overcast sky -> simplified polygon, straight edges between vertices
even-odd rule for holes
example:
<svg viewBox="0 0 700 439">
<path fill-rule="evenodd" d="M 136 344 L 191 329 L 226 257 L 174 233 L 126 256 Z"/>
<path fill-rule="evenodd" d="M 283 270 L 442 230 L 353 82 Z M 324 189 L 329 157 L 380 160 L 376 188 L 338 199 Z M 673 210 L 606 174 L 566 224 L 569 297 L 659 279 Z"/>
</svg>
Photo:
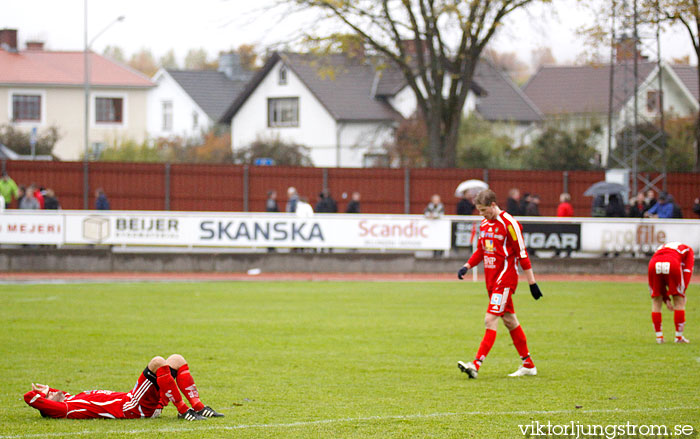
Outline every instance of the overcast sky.
<svg viewBox="0 0 700 439">
<path fill-rule="evenodd" d="M 157 58 L 172 48 L 181 64 L 188 49 L 204 47 L 212 58 L 221 50 L 227 50 L 245 43 L 255 44 L 260 47 L 285 40 L 296 30 L 310 26 L 308 18 L 293 16 L 280 20 L 280 16 L 263 13 L 261 5 L 269 4 L 272 0 L 137 0 L 121 0 L 114 2 L 99 0 L 88 0 L 88 32 L 90 39 L 120 15 L 125 15 L 125 20 L 112 26 L 94 42 L 93 49 L 101 53 L 107 45 L 118 46 L 129 56 L 143 47 L 151 49 Z M 529 63 L 531 50 L 550 46 L 559 64 L 573 63 L 584 50 L 584 40 L 576 34 L 576 29 L 590 19 L 590 15 L 574 0 L 554 0 L 555 6 L 536 6 L 527 11 L 516 11 L 493 42 L 493 47 L 500 51 L 516 51 L 522 60 Z M 82 50 L 84 43 L 84 0 L 1 0 L 0 28 L 16 28 L 19 32 L 20 48 L 28 40 L 43 40 L 49 50 Z M 666 59 L 694 54 L 685 30 L 679 28 L 665 33 L 662 39 L 662 56 Z M 695 57 L 691 56 L 691 62 L 696 63 Z"/>
</svg>

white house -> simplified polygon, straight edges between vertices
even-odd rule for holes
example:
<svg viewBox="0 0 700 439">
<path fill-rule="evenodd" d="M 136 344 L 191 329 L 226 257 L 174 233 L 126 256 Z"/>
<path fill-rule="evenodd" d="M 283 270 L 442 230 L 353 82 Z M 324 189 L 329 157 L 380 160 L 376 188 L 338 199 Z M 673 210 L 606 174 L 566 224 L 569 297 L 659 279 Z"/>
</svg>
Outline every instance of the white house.
<svg viewBox="0 0 700 439">
<path fill-rule="evenodd" d="M 610 95 L 610 65 L 587 66 L 543 66 L 523 87 L 524 92 L 535 104 L 545 116 L 546 120 L 567 129 L 572 129 L 599 124 L 603 129 L 603 134 L 599 137 L 596 147 L 601 154 L 602 163 L 607 163 L 608 135 L 607 136 Z M 678 66 L 662 63 L 660 70 L 657 63 L 647 62 L 638 62 L 638 113 L 641 120 L 653 120 L 659 116 L 659 97 L 663 96 L 664 111 L 667 117 L 686 117 L 697 113 L 699 109 L 697 71 L 695 66 Z M 633 76 L 618 66 L 615 70 L 612 119 L 614 132 L 618 132 L 630 117 L 625 117 L 633 112 L 634 98 Z M 659 88 L 659 72 L 661 72 L 662 91 Z M 612 136 L 612 148 L 614 148 L 615 136 Z"/>
<path fill-rule="evenodd" d="M 225 53 L 220 56 L 218 71 L 208 70 L 188 70 L 160 69 L 151 80 L 157 85 L 149 92 L 148 103 L 148 133 L 151 138 L 179 136 L 185 138 L 196 138 L 214 126 L 244 88 L 253 74 L 242 68 L 237 53 Z"/>
<path fill-rule="evenodd" d="M 371 63 L 338 54 L 322 57 L 290 53 L 275 53 L 220 120 L 231 124 L 232 149 L 245 148 L 257 139 L 276 137 L 310 147 L 312 161 L 315 166 L 332 167 L 365 167 L 389 163 L 383 145 L 394 140 L 395 130 L 400 121 L 415 114 L 417 107 L 416 98 L 399 69 L 390 67 L 378 69 Z M 531 101 L 504 75 L 485 61 L 476 69 L 474 81 L 463 110 L 466 115 L 475 111 L 487 120 L 498 122 L 520 144 L 543 117 Z M 482 83 L 487 84 L 489 88 L 482 87 Z"/>
</svg>

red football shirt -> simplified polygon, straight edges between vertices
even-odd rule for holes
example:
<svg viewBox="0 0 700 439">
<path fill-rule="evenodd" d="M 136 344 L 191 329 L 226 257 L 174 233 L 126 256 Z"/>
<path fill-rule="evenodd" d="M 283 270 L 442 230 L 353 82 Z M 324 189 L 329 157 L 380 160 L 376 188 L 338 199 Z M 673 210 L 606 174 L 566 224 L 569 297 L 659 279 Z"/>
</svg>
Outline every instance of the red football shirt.
<svg viewBox="0 0 700 439">
<path fill-rule="evenodd" d="M 64 392 L 65 400 L 60 402 L 47 399 L 42 393 L 33 390 L 23 395 L 26 403 L 41 412 L 43 416 L 55 418 L 87 419 L 90 418 L 124 418 L 123 406 L 130 398 L 126 393 L 101 390 L 92 390 L 73 395 Z M 51 393 L 57 391 L 56 389 L 50 389 Z"/>
<path fill-rule="evenodd" d="M 509 213 L 502 211 L 492 222 L 484 218 L 480 224 L 478 245 L 476 250 L 469 259 L 468 263 L 472 267 L 477 266 L 483 259 L 487 290 L 491 291 L 498 286 L 502 286 L 514 288 L 517 284 L 518 278 L 517 262 L 525 270 L 530 269 L 531 265 L 522 235 L 522 226 Z"/>
<path fill-rule="evenodd" d="M 651 259 L 649 266 L 649 280 L 653 290 L 656 289 L 656 278 L 670 278 L 674 287 L 680 285 L 679 293 L 683 294 L 690 282 L 694 266 L 694 253 L 691 247 L 678 242 L 669 242 L 659 247 Z M 666 267 L 662 265 L 657 266 L 657 264 L 669 263 Z"/>
</svg>

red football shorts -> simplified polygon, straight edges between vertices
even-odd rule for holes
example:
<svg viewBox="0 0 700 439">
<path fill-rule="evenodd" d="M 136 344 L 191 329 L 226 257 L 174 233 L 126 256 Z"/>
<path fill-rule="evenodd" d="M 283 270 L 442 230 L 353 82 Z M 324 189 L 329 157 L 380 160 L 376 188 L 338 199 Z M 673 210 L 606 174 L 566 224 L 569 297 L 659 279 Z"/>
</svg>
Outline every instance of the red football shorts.
<svg viewBox="0 0 700 439">
<path fill-rule="evenodd" d="M 679 261 L 669 261 L 662 258 L 652 257 L 648 267 L 648 279 L 650 292 L 652 297 L 666 296 L 673 295 L 685 296 L 685 288 L 682 270 Z"/>
<path fill-rule="evenodd" d="M 130 400 L 124 404 L 123 408 L 124 414 L 126 419 L 158 417 L 160 413 L 161 406 L 159 402 L 160 398 L 160 394 L 154 382 L 150 380 L 142 373 L 139 377 L 136 384 L 133 389 L 129 392 Z"/>
<path fill-rule="evenodd" d="M 498 286 L 494 288 L 494 290 L 489 292 L 489 305 L 486 312 L 497 316 L 501 316 L 506 313 L 515 314 L 512 297 L 515 291 L 515 286 Z"/>
</svg>

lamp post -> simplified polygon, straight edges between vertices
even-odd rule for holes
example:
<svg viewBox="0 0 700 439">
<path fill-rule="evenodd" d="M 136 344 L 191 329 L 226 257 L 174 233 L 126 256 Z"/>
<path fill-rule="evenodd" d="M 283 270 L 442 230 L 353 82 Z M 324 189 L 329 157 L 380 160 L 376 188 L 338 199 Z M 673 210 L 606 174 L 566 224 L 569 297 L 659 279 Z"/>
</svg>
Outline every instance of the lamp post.
<svg viewBox="0 0 700 439">
<path fill-rule="evenodd" d="M 111 22 L 99 32 L 88 42 L 88 0 L 84 0 L 84 107 L 85 105 L 84 114 L 84 182 L 84 193 L 83 208 L 87 210 L 89 206 L 89 183 L 88 172 L 89 150 L 89 126 L 90 116 L 89 112 L 90 104 L 90 49 L 95 40 L 115 24 L 124 20 L 124 15 L 118 17 Z"/>
</svg>

